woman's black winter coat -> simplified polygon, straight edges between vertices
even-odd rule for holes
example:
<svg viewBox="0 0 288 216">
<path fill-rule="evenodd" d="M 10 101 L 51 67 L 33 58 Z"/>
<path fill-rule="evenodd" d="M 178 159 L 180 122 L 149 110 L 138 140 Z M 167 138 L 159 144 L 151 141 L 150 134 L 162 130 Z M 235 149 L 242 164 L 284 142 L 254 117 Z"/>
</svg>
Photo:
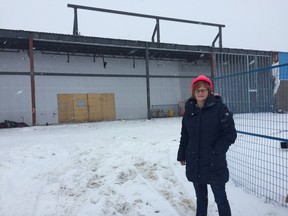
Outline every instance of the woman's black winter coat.
<svg viewBox="0 0 288 216">
<path fill-rule="evenodd" d="M 196 105 L 197 103 L 195 99 L 190 98 L 185 105 L 185 111 L 182 122 L 181 136 L 177 160 L 180 161 L 186 161 L 186 175 L 188 180 L 195 183 L 208 184 L 213 184 L 211 183 L 219 184 L 226 183 L 229 179 L 229 173 L 226 158 L 226 153 L 229 147 L 236 139 L 237 135 L 232 115 L 219 96 L 210 95 L 206 100 L 203 108 L 201 109 Z"/>
</svg>

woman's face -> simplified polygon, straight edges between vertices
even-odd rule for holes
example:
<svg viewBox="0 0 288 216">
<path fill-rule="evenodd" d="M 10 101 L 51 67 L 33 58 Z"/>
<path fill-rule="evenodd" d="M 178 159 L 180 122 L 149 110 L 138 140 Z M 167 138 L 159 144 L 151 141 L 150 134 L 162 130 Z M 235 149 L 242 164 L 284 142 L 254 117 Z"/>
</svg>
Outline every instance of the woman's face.
<svg viewBox="0 0 288 216">
<path fill-rule="evenodd" d="M 208 94 L 208 89 L 203 85 L 205 84 L 200 84 L 198 88 L 195 91 L 195 99 L 200 102 L 205 102 L 206 98 L 207 99 L 209 92 Z"/>
</svg>

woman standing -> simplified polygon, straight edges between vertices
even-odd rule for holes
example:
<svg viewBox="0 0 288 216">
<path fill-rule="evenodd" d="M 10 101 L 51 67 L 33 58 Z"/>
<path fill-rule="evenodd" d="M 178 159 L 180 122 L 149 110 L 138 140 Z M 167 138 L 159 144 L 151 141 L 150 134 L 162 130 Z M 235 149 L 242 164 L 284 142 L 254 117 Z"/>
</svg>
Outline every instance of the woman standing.
<svg viewBox="0 0 288 216">
<path fill-rule="evenodd" d="M 208 194 L 207 185 L 210 185 L 214 195 L 215 202 L 217 203 L 218 211 L 220 216 L 231 216 L 230 206 L 226 194 L 225 185 L 229 178 L 229 173 L 226 158 L 226 153 L 229 147 L 235 140 L 237 136 L 232 115 L 219 96 L 213 95 L 213 84 L 206 76 L 200 75 L 191 82 L 192 97 L 185 103 L 185 111 L 182 122 L 181 136 L 177 159 L 182 165 L 186 165 L 186 173 L 187 179 L 193 183 L 197 199 L 197 207 L 196 216 L 207 216 Z"/>
</svg>

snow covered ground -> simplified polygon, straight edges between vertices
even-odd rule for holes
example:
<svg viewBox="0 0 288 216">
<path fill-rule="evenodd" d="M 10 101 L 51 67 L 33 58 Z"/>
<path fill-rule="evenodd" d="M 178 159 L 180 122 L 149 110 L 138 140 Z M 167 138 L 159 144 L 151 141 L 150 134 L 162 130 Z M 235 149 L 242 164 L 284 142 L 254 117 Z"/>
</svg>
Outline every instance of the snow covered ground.
<svg viewBox="0 0 288 216">
<path fill-rule="evenodd" d="M 153 215 L 170 216 L 194 215 L 195 209 L 195 196 L 192 184 L 185 179 L 185 167 L 179 165 L 176 158 L 180 135 L 181 117 L 174 118 L 90 123 L 31 127 L 0 130 L 0 216 L 99 216 L 106 215 L 149 216 Z M 287 216 L 288 209 L 268 203 L 245 192 L 231 181 L 226 185 L 233 216 Z M 217 209 L 212 194 L 209 190 L 209 216 L 218 216 Z"/>
</svg>

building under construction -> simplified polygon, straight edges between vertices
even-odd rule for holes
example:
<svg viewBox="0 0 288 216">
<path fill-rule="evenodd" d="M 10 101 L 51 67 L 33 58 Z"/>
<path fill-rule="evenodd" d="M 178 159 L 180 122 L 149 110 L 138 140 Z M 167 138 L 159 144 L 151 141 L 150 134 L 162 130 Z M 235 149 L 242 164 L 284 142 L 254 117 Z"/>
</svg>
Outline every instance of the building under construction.
<svg viewBox="0 0 288 216">
<path fill-rule="evenodd" d="M 224 25 L 161 17 L 73 5 L 67 5 L 74 10 L 74 21 L 73 34 L 69 35 L 4 29 L 0 29 L 0 122 L 7 120 L 18 122 L 24 122 L 30 125 L 36 125 L 125 119 L 135 119 L 181 115 L 183 111 L 183 103 L 190 95 L 190 84 L 192 79 L 200 74 L 206 75 L 212 78 L 253 69 L 269 67 L 273 62 L 274 54 L 270 51 L 264 51 L 226 48 L 222 47 L 222 29 Z M 155 19 L 156 23 L 151 41 L 140 41 L 82 36 L 78 34 L 77 10 L 89 10 Z M 218 28 L 219 32 L 209 46 L 197 46 L 178 44 L 162 43 L 160 36 L 160 20 L 206 25 Z M 251 107 L 250 104 L 241 103 L 234 107 L 234 112 L 248 112 Z M 272 96 L 268 104 L 262 104 L 261 111 L 271 111 Z M 216 84 L 216 90 L 223 94 L 221 90 L 232 84 Z M 256 86 L 252 89 L 247 85 L 248 90 L 254 95 L 257 91 Z M 272 73 L 268 72 L 265 76 L 272 79 Z M 234 99 L 227 97 L 227 103 Z M 267 91 L 274 91 L 270 86 Z M 251 100 L 252 105 L 258 101 Z"/>
</svg>

